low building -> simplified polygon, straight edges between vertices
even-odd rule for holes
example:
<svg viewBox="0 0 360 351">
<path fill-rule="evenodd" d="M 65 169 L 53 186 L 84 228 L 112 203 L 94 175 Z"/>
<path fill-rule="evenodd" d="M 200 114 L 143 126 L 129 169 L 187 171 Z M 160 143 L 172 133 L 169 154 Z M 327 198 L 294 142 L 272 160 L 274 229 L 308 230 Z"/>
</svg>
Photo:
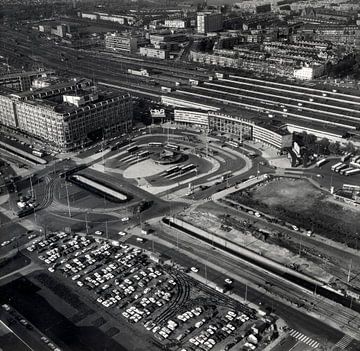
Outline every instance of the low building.
<svg viewBox="0 0 360 351">
<path fill-rule="evenodd" d="M 36 70 L 38 71 L 33 71 L 17 73 L 11 73 L 0 76 L 0 86 L 6 87 L 12 89 L 16 91 L 25 91 L 30 89 L 34 80 L 41 78 L 49 77 L 53 76 L 55 72 L 50 70 Z"/>
<path fill-rule="evenodd" d="M 105 47 L 112 50 L 116 51 L 120 51 L 124 52 L 133 53 L 137 52 L 138 48 L 140 44 L 144 44 L 146 42 L 145 38 L 137 37 L 126 34 L 119 33 L 115 32 L 117 33 L 107 33 L 105 36 Z"/>
<path fill-rule="evenodd" d="M 209 127 L 209 119 L 208 112 L 204 112 L 203 110 L 191 109 L 175 109 L 174 112 L 174 121 L 177 123 L 182 124 L 186 126 L 205 127 Z"/>
<path fill-rule="evenodd" d="M 140 50 L 140 55 L 143 56 L 154 58 L 163 59 L 168 59 L 169 57 L 169 51 L 164 49 L 158 49 L 151 47 L 141 47 Z"/>
<path fill-rule="evenodd" d="M 189 19 L 166 19 L 164 23 L 164 27 L 170 28 L 183 29 L 187 28 L 190 26 L 190 22 Z"/>
<path fill-rule="evenodd" d="M 315 78 L 319 77 L 323 75 L 325 71 L 325 65 L 312 65 L 310 66 L 304 66 L 300 68 L 296 69 L 295 67 L 294 72 L 294 76 L 296 79 L 305 80 L 311 80 Z"/>
</svg>

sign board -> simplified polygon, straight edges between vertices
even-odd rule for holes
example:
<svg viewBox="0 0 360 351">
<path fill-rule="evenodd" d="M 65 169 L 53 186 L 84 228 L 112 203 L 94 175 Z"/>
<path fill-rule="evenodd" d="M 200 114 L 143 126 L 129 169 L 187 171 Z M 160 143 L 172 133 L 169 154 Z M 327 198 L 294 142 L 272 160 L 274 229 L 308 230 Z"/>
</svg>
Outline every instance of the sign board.
<svg viewBox="0 0 360 351">
<path fill-rule="evenodd" d="M 154 118 L 164 118 L 166 117 L 165 110 L 163 109 L 151 109 L 150 112 L 151 117 Z"/>
</svg>

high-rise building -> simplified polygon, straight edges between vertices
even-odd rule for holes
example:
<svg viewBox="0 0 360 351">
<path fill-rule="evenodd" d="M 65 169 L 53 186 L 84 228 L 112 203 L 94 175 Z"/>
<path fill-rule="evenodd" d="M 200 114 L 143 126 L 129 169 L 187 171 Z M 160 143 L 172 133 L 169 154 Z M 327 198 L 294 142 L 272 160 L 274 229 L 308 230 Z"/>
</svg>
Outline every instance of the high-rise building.
<svg viewBox="0 0 360 351">
<path fill-rule="evenodd" d="M 131 97 L 128 93 L 118 94 L 107 92 L 101 92 L 90 80 L 80 79 L 56 84 L 43 89 L 15 94 L 0 95 L 0 123 L 4 125 L 24 131 L 48 143 L 58 150 L 67 151 L 75 149 L 92 140 L 119 135 L 128 131 L 132 123 L 133 110 Z"/>
<path fill-rule="evenodd" d="M 209 33 L 210 32 L 214 32 L 222 30 L 223 26 L 223 16 L 221 13 L 213 12 L 198 12 L 197 15 L 197 29 L 198 33 L 203 34 Z"/>
</svg>

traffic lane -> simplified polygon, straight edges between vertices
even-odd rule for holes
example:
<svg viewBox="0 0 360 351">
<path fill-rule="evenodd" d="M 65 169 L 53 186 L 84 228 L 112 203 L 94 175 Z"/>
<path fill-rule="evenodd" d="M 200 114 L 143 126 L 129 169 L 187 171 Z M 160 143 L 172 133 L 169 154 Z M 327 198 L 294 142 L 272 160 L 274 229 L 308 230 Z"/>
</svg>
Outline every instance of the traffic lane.
<svg viewBox="0 0 360 351">
<path fill-rule="evenodd" d="M 11 314 L 5 311 L 1 311 L 0 318 L 4 324 L 7 324 L 14 334 L 20 340 L 23 345 L 26 345 L 28 350 L 41 351 L 48 351 L 49 347 L 45 344 L 40 339 L 42 335 L 37 330 L 32 327 L 34 329 L 28 329 L 23 325 Z"/>
<path fill-rule="evenodd" d="M 313 318 L 298 310 L 292 307 L 282 303 L 269 296 L 246 285 L 246 283 L 232 279 L 234 280 L 234 287 L 233 292 L 244 298 L 247 290 L 247 300 L 267 310 L 272 311 L 277 315 L 286 321 L 291 328 L 298 330 L 307 335 L 315 339 L 325 339 L 331 342 L 336 343 L 344 334 L 318 320 Z M 199 264 L 199 262 L 185 255 L 174 248 L 170 248 L 156 242 L 147 239 L 143 244 L 139 244 L 133 236 L 127 242 L 146 249 L 150 251 L 154 250 L 170 257 L 178 264 L 184 267 L 189 268 L 193 266 L 199 269 L 198 273 L 205 278 L 205 265 Z M 206 245 L 198 247 L 195 245 L 185 247 L 187 250 L 193 253 L 197 253 L 201 259 L 209 259 L 212 255 L 215 261 L 217 255 L 222 255 L 218 250 L 214 250 L 209 247 L 208 254 L 203 255 L 201 252 Z M 206 275 L 208 280 L 216 283 L 219 285 L 224 283 L 225 276 L 212 268 L 206 267 Z M 168 241 L 172 242 L 175 247 L 177 244 L 177 239 L 167 236 Z M 234 270 L 222 265 L 220 266 L 230 272 Z M 242 271 L 240 267 L 236 274 L 241 275 Z M 260 278 L 264 286 L 266 281 Z M 180 242 L 179 247 L 184 248 Z M 231 272 L 229 276 L 231 279 Z M 227 258 L 228 261 L 232 260 Z"/>
<path fill-rule="evenodd" d="M 18 336 L 10 329 L 9 329 L 3 321 L 0 321 L 0 340 L 1 350 L 6 351 L 32 351 L 32 349 L 24 344 Z"/>
<path fill-rule="evenodd" d="M 193 200 L 198 200 L 210 198 L 215 193 L 221 191 L 225 189 L 233 186 L 246 180 L 251 176 L 256 176 L 258 168 L 255 163 L 252 168 L 248 171 L 240 175 L 232 177 L 225 181 L 218 180 L 219 184 L 215 184 L 204 190 L 199 190 L 195 192 L 192 196 Z M 275 171 L 265 167 L 262 168 L 260 168 L 260 173 L 262 174 L 264 173 L 269 174 Z M 224 172 L 224 169 L 222 169 L 219 175 L 220 179 L 220 174 Z M 232 171 L 234 169 L 227 169 Z"/>
<path fill-rule="evenodd" d="M 290 351 L 296 344 L 297 342 L 298 341 L 290 336 L 288 336 L 282 340 L 281 341 L 280 343 L 271 349 L 271 351 Z"/>
</svg>

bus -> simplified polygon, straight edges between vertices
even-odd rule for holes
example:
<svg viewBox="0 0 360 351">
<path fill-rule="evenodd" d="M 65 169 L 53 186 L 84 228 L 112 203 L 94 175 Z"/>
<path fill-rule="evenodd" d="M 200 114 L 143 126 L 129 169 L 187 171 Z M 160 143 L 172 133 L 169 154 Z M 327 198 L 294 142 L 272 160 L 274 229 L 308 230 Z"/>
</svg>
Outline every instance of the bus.
<svg viewBox="0 0 360 351">
<path fill-rule="evenodd" d="M 351 153 L 349 153 L 345 154 L 345 155 L 341 157 L 341 162 L 344 162 L 350 159 L 351 155 Z"/>
<path fill-rule="evenodd" d="M 223 182 L 230 178 L 232 176 L 232 172 L 231 171 L 227 171 L 229 172 L 224 173 L 221 178 L 222 183 Z"/>
<path fill-rule="evenodd" d="M 348 176 L 358 174 L 360 173 L 360 168 L 356 169 L 354 169 L 348 170 L 345 174 L 345 176 Z"/>
<path fill-rule="evenodd" d="M 226 144 L 231 145 L 229 146 L 235 147 L 237 148 L 241 146 L 240 143 L 239 143 L 235 141 L 227 141 Z"/>
<path fill-rule="evenodd" d="M 162 147 L 163 145 L 163 143 L 159 142 L 152 142 L 148 143 L 148 146 L 151 147 Z"/>
<path fill-rule="evenodd" d="M 181 148 L 177 145 L 168 143 L 167 145 L 166 143 L 166 147 L 177 151 Z"/>
<path fill-rule="evenodd" d="M 316 162 L 316 166 L 319 167 L 320 167 L 326 163 L 328 162 L 328 160 L 324 158 L 324 159 L 319 160 Z"/>
<path fill-rule="evenodd" d="M 127 149 L 127 152 L 132 153 L 138 150 L 140 148 L 136 145 L 133 146 Z"/>
<path fill-rule="evenodd" d="M 347 174 L 345 173 L 352 170 L 354 168 L 350 167 L 347 167 L 342 169 L 338 172 L 342 175 L 343 175 Z"/>
<path fill-rule="evenodd" d="M 348 168 L 348 166 L 346 164 L 342 163 L 342 164 L 338 166 L 335 170 L 335 172 L 339 173 L 340 171 L 346 168 Z"/>
<path fill-rule="evenodd" d="M 150 154 L 150 152 L 148 151 L 143 151 L 137 154 L 139 155 L 136 155 L 140 158 L 148 157 Z"/>
<path fill-rule="evenodd" d="M 167 175 L 172 174 L 180 170 L 180 167 L 179 166 L 176 166 L 172 167 L 168 169 L 165 171 L 167 174 Z"/>
<path fill-rule="evenodd" d="M 44 156 L 44 152 L 40 150 L 32 150 L 32 154 L 39 157 L 43 157 Z"/>
<path fill-rule="evenodd" d="M 181 167 L 181 172 L 183 173 L 187 172 L 191 170 L 195 170 L 193 169 L 197 167 L 193 164 L 191 164 Z"/>
<path fill-rule="evenodd" d="M 331 170 L 334 171 L 335 171 L 336 168 L 342 165 L 342 162 L 338 162 L 340 163 L 337 163 L 332 166 L 331 165 Z"/>
<path fill-rule="evenodd" d="M 351 160 L 351 161 L 356 163 L 360 161 L 360 156 L 354 156 Z"/>
</svg>

